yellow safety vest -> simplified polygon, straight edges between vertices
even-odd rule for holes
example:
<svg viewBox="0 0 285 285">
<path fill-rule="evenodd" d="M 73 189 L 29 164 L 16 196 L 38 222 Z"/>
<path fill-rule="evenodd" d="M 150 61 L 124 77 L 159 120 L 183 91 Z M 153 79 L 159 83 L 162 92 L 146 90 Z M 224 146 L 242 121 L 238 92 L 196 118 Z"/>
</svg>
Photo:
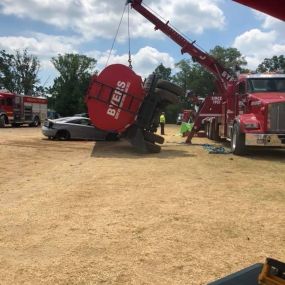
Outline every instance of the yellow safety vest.
<svg viewBox="0 0 285 285">
<path fill-rule="evenodd" d="M 165 121 L 165 115 L 162 114 L 160 117 L 160 123 L 165 123 L 166 119 Z"/>
</svg>

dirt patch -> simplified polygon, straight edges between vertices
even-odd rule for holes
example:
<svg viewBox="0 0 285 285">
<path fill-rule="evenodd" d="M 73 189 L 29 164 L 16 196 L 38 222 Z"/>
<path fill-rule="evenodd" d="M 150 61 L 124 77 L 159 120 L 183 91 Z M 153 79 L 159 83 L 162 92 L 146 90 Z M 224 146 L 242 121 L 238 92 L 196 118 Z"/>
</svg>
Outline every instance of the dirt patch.
<svg viewBox="0 0 285 285">
<path fill-rule="evenodd" d="M 255 263 L 262 262 L 269 256 L 285 261 L 285 152 L 280 150 L 253 150 L 247 157 L 237 157 L 230 154 L 224 155 L 209 154 L 201 145 L 212 142 L 204 138 L 195 138 L 192 145 L 186 145 L 178 133 L 178 126 L 166 126 L 166 141 L 160 154 L 138 155 L 127 142 L 102 142 L 98 143 L 81 141 L 49 141 L 42 136 L 39 128 L 0 129 L 0 155 L 1 159 L 0 188 L 1 207 L 0 212 L 0 272 L 1 284 L 204 284 Z"/>
</svg>

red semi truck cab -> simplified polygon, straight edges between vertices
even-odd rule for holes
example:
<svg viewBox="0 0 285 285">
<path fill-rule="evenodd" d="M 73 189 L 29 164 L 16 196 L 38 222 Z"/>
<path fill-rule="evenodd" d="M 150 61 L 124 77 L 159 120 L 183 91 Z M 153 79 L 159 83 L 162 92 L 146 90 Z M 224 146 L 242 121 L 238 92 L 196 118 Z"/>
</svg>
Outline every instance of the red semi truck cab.
<svg viewBox="0 0 285 285">
<path fill-rule="evenodd" d="M 237 100 L 234 100 L 236 117 L 233 121 L 234 124 L 229 124 L 232 128 L 231 134 L 232 146 L 234 152 L 243 152 L 245 146 L 285 146 L 285 74 L 253 74 L 249 75 L 241 75 L 238 80 L 235 96 Z"/>
<path fill-rule="evenodd" d="M 15 126 L 24 124 L 28 124 L 31 126 L 39 126 L 47 117 L 47 99 L 42 97 L 36 97 L 23 95 L 12 93 L 5 91 L 0 91 L 0 127 L 4 127 L 9 124 Z"/>
<path fill-rule="evenodd" d="M 218 104 L 219 108 L 218 114 L 209 116 L 203 118 L 202 114 L 205 113 L 213 107 L 213 102 L 206 104 L 199 116 L 201 122 L 205 127 L 207 137 L 211 139 L 225 138 L 231 141 L 232 150 L 234 154 L 244 154 L 247 146 L 264 146 L 268 147 L 272 146 L 281 147 L 285 147 L 285 74 L 248 74 L 239 76 L 234 86 L 233 92 L 228 93 L 228 96 L 222 98 Z M 197 128 L 201 124 L 197 121 Z"/>
</svg>

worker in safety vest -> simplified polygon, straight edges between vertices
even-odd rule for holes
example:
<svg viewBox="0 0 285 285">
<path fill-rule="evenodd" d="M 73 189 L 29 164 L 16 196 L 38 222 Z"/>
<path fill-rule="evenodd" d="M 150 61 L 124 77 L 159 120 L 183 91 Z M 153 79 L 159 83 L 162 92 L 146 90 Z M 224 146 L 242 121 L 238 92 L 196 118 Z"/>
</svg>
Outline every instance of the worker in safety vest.
<svg viewBox="0 0 285 285">
<path fill-rule="evenodd" d="M 166 119 L 165 118 L 165 114 L 163 111 L 160 116 L 160 121 L 161 135 L 165 135 L 164 130 Z"/>
</svg>

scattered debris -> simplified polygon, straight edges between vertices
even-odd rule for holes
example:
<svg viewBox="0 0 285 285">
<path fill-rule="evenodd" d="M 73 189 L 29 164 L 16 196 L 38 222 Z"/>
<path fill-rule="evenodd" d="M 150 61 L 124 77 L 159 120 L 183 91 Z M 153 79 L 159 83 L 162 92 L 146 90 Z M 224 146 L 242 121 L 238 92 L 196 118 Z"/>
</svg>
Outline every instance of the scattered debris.
<svg viewBox="0 0 285 285">
<path fill-rule="evenodd" d="M 230 154 L 233 153 L 229 150 L 226 150 L 224 147 L 220 146 L 219 147 L 214 145 L 207 144 L 203 144 L 203 148 L 207 150 L 209 153 L 210 154 Z"/>
</svg>

